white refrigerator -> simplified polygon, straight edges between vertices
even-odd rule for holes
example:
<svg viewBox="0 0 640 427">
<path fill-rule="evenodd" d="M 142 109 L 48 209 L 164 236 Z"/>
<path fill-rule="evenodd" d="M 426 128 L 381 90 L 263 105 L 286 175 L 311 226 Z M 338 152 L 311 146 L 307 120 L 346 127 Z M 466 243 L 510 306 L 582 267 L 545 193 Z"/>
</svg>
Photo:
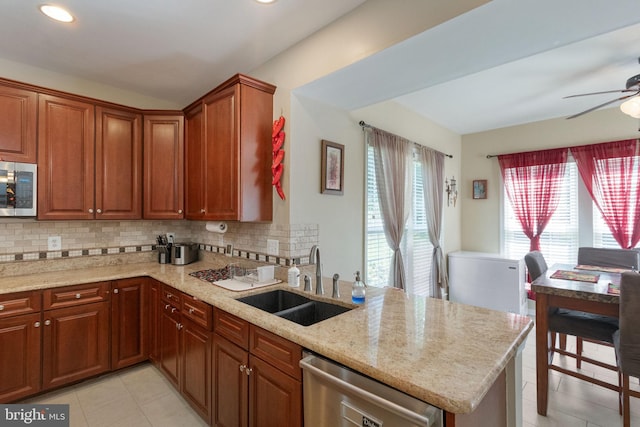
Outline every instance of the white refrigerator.
<svg viewBox="0 0 640 427">
<path fill-rule="evenodd" d="M 525 288 L 525 280 L 526 271 L 523 259 L 506 259 L 499 254 L 476 252 L 461 251 L 448 253 L 449 295 L 450 301 L 456 302 L 524 315 L 527 315 L 527 296 Z"/>
</svg>

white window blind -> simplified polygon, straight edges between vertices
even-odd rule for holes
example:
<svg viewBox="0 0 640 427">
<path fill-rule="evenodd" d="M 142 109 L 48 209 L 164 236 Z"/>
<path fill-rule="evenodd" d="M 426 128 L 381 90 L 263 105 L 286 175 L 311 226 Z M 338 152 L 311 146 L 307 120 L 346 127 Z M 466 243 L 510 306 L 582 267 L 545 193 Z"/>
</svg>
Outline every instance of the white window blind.
<svg viewBox="0 0 640 427">
<path fill-rule="evenodd" d="M 578 173 L 576 163 L 568 162 L 566 166 L 565 175 L 562 185 L 559 205 L 541 236 L 540 241 L 541 252 L 543 253 L 548 264 L 559 263 L 575 263 L 579 245 L 578 226 Z M 506 192 L 503 189 L 504 241 L 505 254 L 508 258 L 521 259 L 530 249 L 530 242 L 523 232 L 521 224 L 516 218 Z"/>
<path fill-rule="evenodd" d="M 401 245 L 407 281 L 406 286 L 406 291 L 413 294 L 429 296 L 430 292 L 431 257 L 433 248 L 429 240 L 424 203 L 424 197 L 421 166 L 418 161 L 414 161 L 414 178 L 412 194 L 412 208 Z M 367 191 L 366 243 L 366 271 L 365 276 L 367 284 L 380 287 L 387 286 L 390 272 L 391 259 L 393 254 L 386 241 L 378 197 L 375 176 L 374 149 L 369 146 L 367 150 L 367 177 L 366 181 Z"/>
</svg>

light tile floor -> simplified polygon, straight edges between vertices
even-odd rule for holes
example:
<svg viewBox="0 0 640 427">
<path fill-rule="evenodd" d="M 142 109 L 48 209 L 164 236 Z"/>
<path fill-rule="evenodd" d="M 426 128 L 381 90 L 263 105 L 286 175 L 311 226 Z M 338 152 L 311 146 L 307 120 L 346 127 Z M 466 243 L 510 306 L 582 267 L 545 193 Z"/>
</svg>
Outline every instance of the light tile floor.
<svg viewBox="0 0 640 427">
<path fill-rule="evenodd" d="M 165 427 L 201 427 L 206 425 L 164 378 L 162 374 L 150 364 L 143 364 L 27 400 L 30 403 L 70 403 L 71 427 L 144 427 L 148 426 Z M 618 410 L 618 400 L 617 393 L 556 372 L 550 372 L 549 404 L 547 417 L 536 414 L 535 333 L 535 328 L 528 337 L 523 354 L 523 427 L 617 427 L 623 425 Z M 604 360 L 614 361 L 613 349 L 585 342 L 585 353 Z M 581 372 L 616 383 L 617 377 L 615 372 L 585 364 Z M 640 427 L 640 399 L 631 398 L 632 424 Z M 556 360 L 574 367 L 574 359 L 556 355 Z M 575 339 L 568 338 L 568 348 L 575 348 Z M 633 388 L 640 389 L 638 381 L 633 379 Z"/>
<path fill-rule="evenodd" d="M 99 377 L 24 401 L 29 403 L 70 404 L 70 427 L 203 427 L 208 425 L 191 409 L 188 404 L 158 370 L 149 363 L 147 363 Z"/>
</svg>

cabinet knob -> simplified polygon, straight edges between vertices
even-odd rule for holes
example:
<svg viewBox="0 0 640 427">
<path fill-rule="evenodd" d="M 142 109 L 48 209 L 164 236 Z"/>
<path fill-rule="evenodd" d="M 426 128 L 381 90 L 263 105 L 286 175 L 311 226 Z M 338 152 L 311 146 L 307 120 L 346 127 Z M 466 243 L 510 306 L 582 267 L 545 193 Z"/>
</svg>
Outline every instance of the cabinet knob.
<svg viewBox="0 0 640 427">
<path fill-rule="evenodd" d="M 240 365 L 239 368 L 240 372 L 244 372 L 247 367 L 243 364 L 244 365 Z"/>
<path fill-rule="evenodd" d="M 51 323 L 51 321 L 49 320 L 45 320 L 44 324 L 47 326 L 49 326 Z"/>
<path fill-rule="evenodd" d="M 171 293 L 167 293 L 167 298 L 171 299 L 173 296 Z"/>
<path fill-rule="evenodd" d="M 179 323 L 177 323 L 176 326 L 177 329 L 180 330 L 182 329 L 183 325 Z"/>
<path fill-rule="evenodd" d="M 252 368 L 246 368 L 245 371 L 246 375 L 249 376 L 252 372 Z"/>
<path fill-rule="evenodd" d="M 178 211 L 179 214 L 182 214 L 183 212 L 182 208 L 181 210 L 180 208 Z"/>
<path fill-rule="evenodd" d="M 36 328 L 39 328 L 41 324 L 39 321 L 37 321 L 34 323 L 34 327 Z"/>
<path fill-rule="evenodd" d="M 119 292 L 118 288 L 114 289 L 113 292 L 114 294 L 118 294 Z"/>
<path fill-rule="evenodd" d="M 189 308 L 188 312 L 190 313 L 188 314 L 193 314 L 195 310 L 193 309 L 195 308 Z"/>
<path fill-rule="evenodd" d="M 94 213 L 94 211 L 91 207 L 88 211 L 90 213 Z"/>
<path fill-rule="evenodd" d="M 81 298 L 81 294 L 80 293 L 76 293 L 75 296 L 76 299 L 80 299 Z"/>
<path fill-rule="evenodd" d="M 205 214 L 204 213 L 206 212 L 205 209 L 201 209 L 200 212 L 201 213 Z"/>
<path fill-rule="evenodd" d="M 4 305 L 0 305 L 0 311 L 3 311 L 5 307 Z"/>
<path fill-rule="evenodd" d="M 97 209 L 97 213 L 100 214 L 102 213 L 102 210 L 101 209 Z"/>
</svg>

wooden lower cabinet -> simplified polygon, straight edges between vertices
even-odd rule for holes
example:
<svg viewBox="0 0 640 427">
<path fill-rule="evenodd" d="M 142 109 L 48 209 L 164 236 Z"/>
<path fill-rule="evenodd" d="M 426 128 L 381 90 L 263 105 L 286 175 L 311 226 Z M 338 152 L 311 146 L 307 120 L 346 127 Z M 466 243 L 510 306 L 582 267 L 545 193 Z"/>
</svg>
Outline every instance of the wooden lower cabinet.
<svg viewBox="0 0 640 427">
<path fill-rule="evenodd" d="M 43 330 L 43 359 L 42 386 L 43 390 L 74 382 L 84 378 L 109 371 L 110 313 L 108 302 L 100 302 L 46 311 L 43 316 L 44 321 Z"/>
<path fill-rule="evenodd" d="M 213 414 L 212 425 L 219 427 L 248 427 L 248 416 L 249 380 L 244 370 L 240 370 L 240 367 L 247 367 L 249 363 L 249 355 L 248 351 L 237 346 L 215 333 L 213 343 L 213 361 L 212 410 Z"/>
<path fill-rule="evenodd" d="M 161 302 L 165 306 L 160 314 L 159 329 L 160 340 L 159 353 L 159 366 L 161 370 L 172 384 L 179 390 L 180 388 L 180 373 L 181 365 L 179 356 L 180 346 L 180 315 L 176 308 L 168 304 Z"/>
<path fill-rule="evenodd" d="M 200 326 L 187 319 L 183 319 L 182 336 L 181 356 L 182 360 L 181 372 L 182 376 L 181 381 L 181 392 L 183 396 L 203 419 L 209 423 L 211 416 L 211 381 L 212 377 L 211 368 L 211 353 L 212 333 Z"/>
<path fill-rule="evenodd" d="M 113 282 L 111 290 L 111 366 L 112 370 L 120 369 L 143 361 L 148 358 L 147 338 L 147 278 L 141 277 L 139 278 L 122 279 Z"/>
<path fill-rule="evenodd" d="M 0 403 L 9 403 L 36 393 L 40 390 L 41 364 L 41 312 L 5 318 L 0 318 Z"/>
<path fill-rule="evenodd" d="M 160 299 L 160 294 L 162 287 L 162 283 L 149 277 L 148 292 L 148 307 L 149 307 L 147 319 L 148 342 L 149 360 L 157 366 L 159 363 L 160 342 L 159 337 L 159 323 L 161 310 Z"/>
<path fill-rule="evenodd" d="M 249 342 L 240 339 L 234 344 L 222 336 L 228 336 L 227 326 L 237 324 L 240 319 L 227 314 L 234 321 L 221 325 L 224 329 L 214 336 L 212 409 L 213 413 L 212 425 L 219 427 L 299 427 L 303 426 L 302 405 L 302 385 L 301 372 L 298 364 L 302 354 L 302 347 L 251 324 Z M 233 334 L 239 337 L 243 334 Z M 219 326 L 216 322 L 214 329 Z"/>
</svg>

